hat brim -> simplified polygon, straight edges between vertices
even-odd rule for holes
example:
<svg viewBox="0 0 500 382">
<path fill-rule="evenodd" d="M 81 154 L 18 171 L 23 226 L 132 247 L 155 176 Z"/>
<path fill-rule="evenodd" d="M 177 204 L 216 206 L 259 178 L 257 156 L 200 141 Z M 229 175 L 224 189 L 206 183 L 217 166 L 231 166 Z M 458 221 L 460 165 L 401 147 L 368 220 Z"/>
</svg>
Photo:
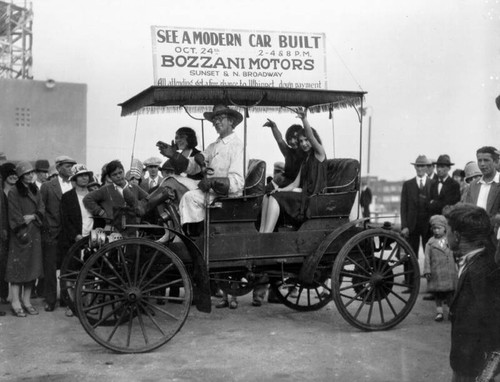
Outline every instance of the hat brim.
<svg viewBox="0 0 500 382">
<path fill-rule="evenodd" d="M 56 162 L 56 166 L 59 166 L 63 164 L 69 164 L 74 165 L 78 163 L 74 161 L 62 161 L 57 163 Z"/>
<path fill-rule="evenodd" d="M 429 166 L 434 164 L 430 162 L 428 163 L 411 163 L 411 165 L 416 165 L 419 166 L 417 165 Z"/>
<path fill-rule="evenodd" d="M 436 165 L 442 165 L 451 167 L 451 166 L 455 165 L 454 163 L 438 162 L 434 162 L 431 164 Z"/>
<path fill-rule="evenodd" d="M 90 178 L 93 178 L 93 172 L 91 171 L 84 171 L 75 174 L 70 177 L 69 178 L 70 181 L 74 181 L 76 178 L 77 177 L 81 175 L 88 174 Z"/>
<path fill-rule="evenodd" d="M 241 123 L 243 121 L 243 117 L 242 114 L 237 111 L 233 109 L 225 108 L 227 109 L 222 109 L 215 112 L 206 112 L 203 114 L 204 118 L 210 122 L 213 122 L 214 117 L 218 115 L 225 114 L 231 115 L 235 120 L 235 122 L 234 127 Z"/>
</svg>

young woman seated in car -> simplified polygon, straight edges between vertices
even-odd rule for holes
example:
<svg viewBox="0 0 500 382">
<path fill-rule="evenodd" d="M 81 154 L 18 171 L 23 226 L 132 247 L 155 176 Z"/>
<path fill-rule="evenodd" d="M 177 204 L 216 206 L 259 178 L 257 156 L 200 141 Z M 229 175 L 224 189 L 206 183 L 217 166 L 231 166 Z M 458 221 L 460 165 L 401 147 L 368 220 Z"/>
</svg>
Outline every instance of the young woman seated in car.
<svg viewBox="0 0 500 382">
<path fill-rule="evenodd" d="M 273 232 L 276 224 L 281 213 L 288 220 L 298 225 L 307 219 L 307 213 L 309 196 L 320 192 L 326 186 L 326 154 L 319 137 L 316 131 L 310 126 L 306 116 L 307 110 L 297 109 L 298 116 L 302 121 L 304 129 L 297 133 L 301 149 L 306 153 L 306 157 L 297 176 L 293 182 L 284 188 L 279 188 L 264 197 L 262 205 L 262 218 L 260 226 L 260 233 L 266 233 Z"/>
</svg>

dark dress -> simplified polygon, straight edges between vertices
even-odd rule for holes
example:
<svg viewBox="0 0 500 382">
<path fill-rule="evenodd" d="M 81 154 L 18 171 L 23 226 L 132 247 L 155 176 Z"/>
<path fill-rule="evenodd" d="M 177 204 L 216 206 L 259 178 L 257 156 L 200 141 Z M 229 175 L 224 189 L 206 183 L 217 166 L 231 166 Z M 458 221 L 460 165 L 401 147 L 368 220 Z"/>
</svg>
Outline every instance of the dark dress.
<svg viewBox="0 0 500 382">
<path fill-rule="evenodd" d="M 287 186 L 292 183 L 295 179 L 300 170 L 302 164 L 306 157 L 306 153 L 301 149 L 293 149 L 286 145 L 286 151 L 282 151 L 285 160 L 284 173 L 275 179 L 275 180 L 279 187 L 283 188 Z"/>
<path fill-rule="evenodd" d="M 299 187 L 302 188 L 302 192 L 294 192 L 290 191 L 278 192 L 270 195 L 276 199 L 280 207 L 280 213 L 287 221 L 290 220 L 292 224 L 299 224 L 309 218 L 308 209 L 309 196 L 322 192 L 326 185 L 327 173 L 327 164 L 326 157 L 321 163 L 315 156 L 312 149 L 311 152 L 302 163 L 300 177 Z"/>
<path fill-rule="evenodd" d="M 43 276 L 43 270 L 41 240 L 41 232 L 40 227 L 44 212 L 44 207 L 40 193 L 35 186 L 27 188 L 20 181 L 10 191 L 8 197 L 8 215 L 10 231 L 9 253 L 7 263 L 6 275 L 5 280 L 12 283 L 24 283 L 32 281 Z M 24 222 L 23 216 L 34 214 L 38 216 L 38 222 L 30 222 L 27 226 Z M 28 233 L 24 238 L 20 237 L 25 233 Z"/>
</svg>

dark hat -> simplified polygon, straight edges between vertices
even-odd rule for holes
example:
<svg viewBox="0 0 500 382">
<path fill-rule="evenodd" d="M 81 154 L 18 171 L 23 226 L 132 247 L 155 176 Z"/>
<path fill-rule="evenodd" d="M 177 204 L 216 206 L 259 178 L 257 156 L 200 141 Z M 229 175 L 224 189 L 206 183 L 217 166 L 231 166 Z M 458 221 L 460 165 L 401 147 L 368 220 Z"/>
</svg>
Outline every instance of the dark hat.
<svg viewBox="0 0 500 382">
<path fill-rule="evenodd" d="M 175 171 L 175 169 L 172 164 L 170 160 L 166 160 L 161 167 L 161 170 L 164 171 Z"/>
<path fill-rule="evenodd" d="M 242 114 L 237 111 L 226 106 L 221 104 L 217 105 L 215 105 L 212 112 L 206 112 L 203 114 L 204 118 L 210 122 L 213 122 L 214 117 L 218 115 L 225 114 L 230 115 L 235 119 L 235 123 L 233 127 L 235 127 L 240 123 L 242 122 L 243 118 Z"/>
<path fill-rule="evenodd" d="M 40 159 L 36 161 L 35 166 L 35 171 L 44 172 L 48 172 L 50 165 L 48 160 L 44 159 Z"/>
<path fill-rule="evenodd" d="M 451 162 L 449 155 L 445 154 L 439 156 L 436 162 L 434 162 L 432 163 L 436 165 L 440 165 L 451 166 L 455 164 Z"/>
<path fill-rule="evenodd" d="M 416 162 L 410 164 L 414 165 L 430 165 L 433 163 L 424 155 L 419 155 L 415 161 Z"/>
<path fill-rule="evenodd" d="M 0 166 L 0 173 L 2 177 L 3 180 L 8 179 L 6 178 L 12 175 L 17 175 L 15 168 L 16 168 L 15 164 L 10 162 L 6 162 Z"/>
<path fill-rule="evenodd" d="M 56 158 L 55 161 L 56 166 L 62 165 L 63 164 L 68 163 L 73 165 L 77 163 L 75 160 L 68 156 L 64 155 L 63 155 Z"/>
</svg>

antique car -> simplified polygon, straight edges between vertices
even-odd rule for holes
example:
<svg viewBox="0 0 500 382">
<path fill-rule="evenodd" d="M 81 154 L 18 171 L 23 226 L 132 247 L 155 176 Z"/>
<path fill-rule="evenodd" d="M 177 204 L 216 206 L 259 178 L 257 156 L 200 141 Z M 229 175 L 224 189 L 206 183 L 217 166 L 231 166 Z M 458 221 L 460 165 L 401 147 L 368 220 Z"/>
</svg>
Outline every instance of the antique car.
<svg viewBox="0 0 500 382">
<path fill-rule="evenodd" d="M 213 294 L 220 289 L 229 294 L 240 296 L 249 293 L 264 276 L 282 303 L 292 309 L 305 312 L 320 309 L 333 300 L 342 317 L 353 326 L 365 331 L 386 330 L 398 325 L 409 314 L 417 299 L 420 281 L 419 264 L 409 245 L 391 224 L 350 217 L 360 191 L 360 159 L 327 159 L 328 173 L 327 185 L 321 192 L 310 196 L 308 219 L 300 225 L 280 224 L 273 233 L 258 233 L 259 216 L 264 190 L 266 164 L 261 160 L 247 160 L 245 153 L 245 189 L 242 197 L 230 198 L 218 197 L 207 207 L 203 233 L 195 237 L 188 236 L 181 229 L 153 223 L 123 224 L 132 234 L 125 237 L 110 229 L 97 231 L 74 245 L 66 257 L 61 274 L 64 292 L 87 333 L 101 345 L 116 352 L 131 353 L 152 351 L 167 342 L 183 327 L 192 305 L 202 312 L 211 312 Z M 248 112 L 271 111 L 293 112 L 293 107 L 305 107 L 312 113 L 323 113 L 331 117 L 333 110 L 344 108 L 356 113 L 361 137 L 363 130 L 362 114 L 358 111 L 363 107 L 365 92 L 273 88 L 152 86 L 121 104 L 123 116 L 172 108 L 189 114 L 210 109 L 215 104 L 230 105 L 242 112 L 244 141 L 246 147 Z M 170 231 L 175 238 L 166 242 L 157 242 L 163 231 Z M 179 297 L 171 296 L 168 291 L 173 288 L 180 290 Z"/>
</svg>

